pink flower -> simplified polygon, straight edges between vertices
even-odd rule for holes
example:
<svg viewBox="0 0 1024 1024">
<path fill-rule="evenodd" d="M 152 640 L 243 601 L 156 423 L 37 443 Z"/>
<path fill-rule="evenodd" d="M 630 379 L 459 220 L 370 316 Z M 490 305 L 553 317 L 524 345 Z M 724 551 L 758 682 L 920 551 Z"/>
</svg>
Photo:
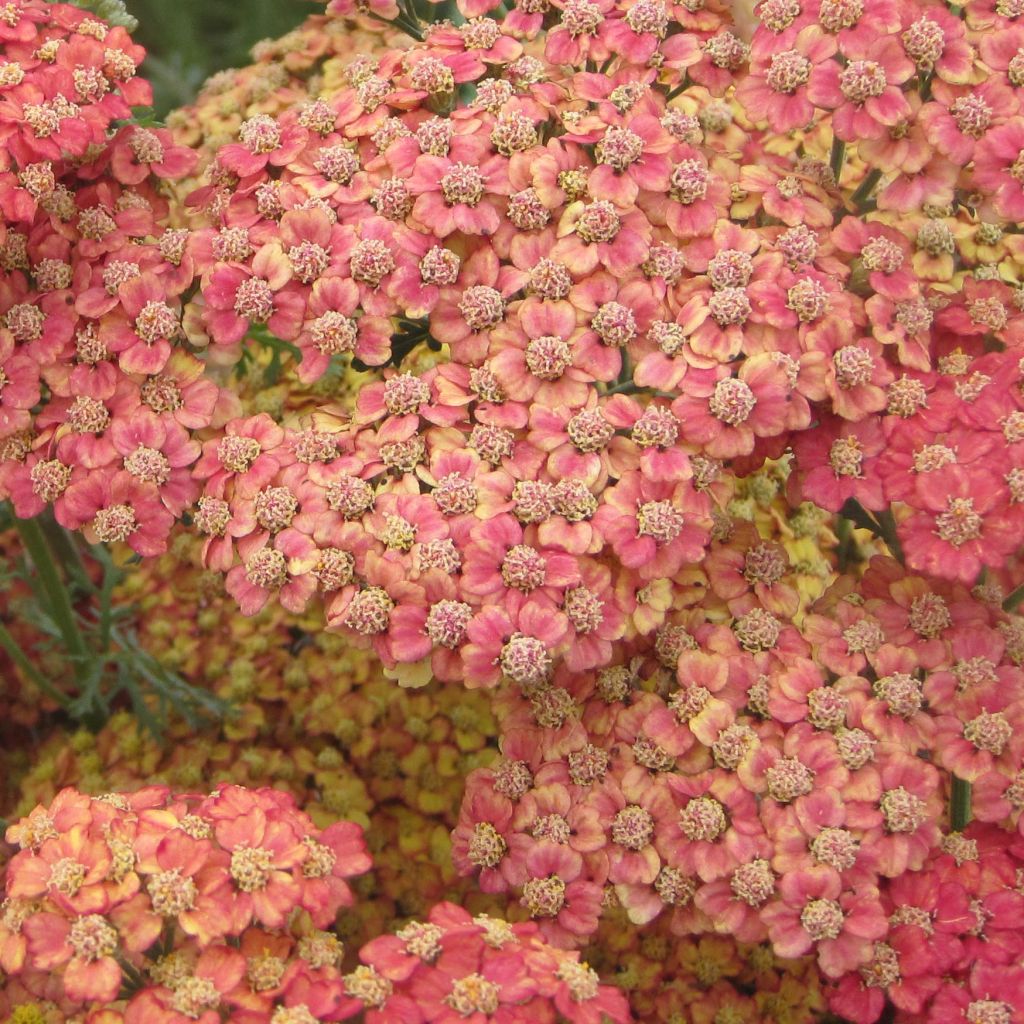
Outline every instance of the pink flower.
<svg viewBox="0 0 1024 1024">
<path fill-rule="evenodd" d="M 257 114 L 242 122 L 239 132 L 239 142 L 222 146 L 218 153 L 218 163 L 242 177 L 247 177 L 263 171 L 267 166 L 285 166 L 305 147 L 308 137 L 307 130 L 297 124 L 278 124 L 275 119 L 265 114 Z"/>
<path fill-rule="evenodd" d="M 500 218 L 497 197 L 508 193 L 507 172 L 507 159 L 497 154 L 486 155 L 479 140 L 466 136 L 456 136 L 452 142 L 447 156 L 420 155 L 407 182 L 410 192 L 417 196 L 411 216 L 427 230 L 442 239 L 457 231 L 472 235 L 491 235 L 499 228 Z"/>
<path fill-rule="evenodd" d="M 500 603 L 508 608 L 519 608 L 525 602 L 557 605 L 568 587 L 578 582 L 579 574 L 576 559 L 571 555 L 556 549 L 538 548 L 526 543 L 523 528 L 512 515 L 502 515 L 490 519 L 475 528 L 465 552 L 462 589 L 466 594 Z"/>
<path fill-rule="evenodd" d="M 1024 147 L 1024 119 L 1018 116 L 999 126 L 992 129 L 976 144 L 973 175 L 976 185 L 992 196 L 995 209 L 999 215 L 1013 221 L 1024 218 L 1024 178 L 1019 169 L 1020 154 Z"/>
<path fill-rule="evenodd" d="M 1001 966 L 980 962 L 972 966 L 966 985 L 947 982 L 935 996 L 927 1016 L 928 1024 L 936 1024 L 947 1021 L 951 1024 L 965 1024 L 982 1014 L 1011 1021 L 1024 1015 L 1024 971 L 1018 966 Z"/>
<path fill-rule="evenodd" d="M 465 668 L 465 685 L 471 688 L 496 686 L 503 675 L 524 688 L 535 687 L 547 681 L 553 668 L 553 655 L 559 651 L 566 636 L 568 623 L 563 613 L 529 601 L 507 610 L 498 605 L 489 605 L 474 616 L 467 629 L 468 644 L 463 648 L 463 661 Z"/>
<path fill-rule="evenodd" d="M 326 373 L 334 357 L 348 355 L 372 366 L 382 365 L 387 360 L 391 348 L 392 324 L 386 317 L 356 315 L 359 303 L 358 285 L 350 279 L 339 276 L 316 280 L 305 308 L 305 318 L 295 343 L 303 355 L 296 372 L 300 380 L 307 383 L 317 380 Z"/>
<path fill-rule="evenodd" d="M 881 137 L 888 128 L 910 113 L 910 109 L 900 87 L 915 73 L 915 66 L 906 56 L 897 39 L 891 36 L 883 36 L 872 40 L 843 46 L 843 55 L 847 61 L 844 67 L 834 60 L 820 64 L 812 71 L 808 89 L 809 99 L 818 106 L 833 110 L 832 125 L 837 136 L 847 142 Z"/>
<path fill-rule="evenodd" d="M 519 902 L 538 923 L 546 940 L 556 946 L 567 948 L 582 945 L 596 928 L 601 909 L 602 890 L 600 884 L 580 878 L 571 851 L 555 844 L 544 844 L 535 848 L 527 857 L 525 868 L 528 876 L 522 887 Z"/>
<path fill-rule="evenodd" d="M 194 500 L 198 487 L 187 470 L 197 459 L 201 450 L 198 442 L 190 439 L 188 432 L 172 420 L 167 422 L 148 410 L 143 410 L 128 420 L 116 419 L 110 428 L 111 442 L 123 459 L 124 469 L 138 480 L 155 485 L 166 508 L 177 516 Z"/>
<path fill-rule="evenodd" d="M 716 458 L 728 458 L 753 452 L 755 437 L 774 437 L 784 432 L 789 388 L 784 368 L 766 353 L 743 360 L 735 377 L 723 366 L 710 370 L 690 371 L 685 395 L 672 403 L 672 412 L 682 422 L 684 438 L 701 446 L 706 455 Z"/>
<path fill-rule="evenodd" d="M 119 947 L 118 933 L 101 914 L 89 914 L 72 919 L 49 912 L 41 912 L 28 918 L 22 926 L 28 945 L 28 952 L 36 969 L 46 971 L 62 968 L 64 995 L 74 1003 L 113 1003 L 123 982 L 121 968 L 113 955 Z"/>
<path fill-rule="evenodd" d="M 265 412 L 255 416 L 228 422 L 221 437 L 212 439 L 204 444 L 202 456 L 193 469 L 193 476 L 205 482 L 206 493 L 219 497 L 225 495 L 229 482 L 240 497 L 250 497 L 271 482 L 278 470 L 291 461 L 291 455 L 284 444 L 284 432 Z"/>
<path fill-rule="evenodd" d="M 823 33 L 816 25 L 806 25 L 792 40 L 792 44 L 783 50 L 776 44 L 760 47 L 754 43 L 750 73 L 743 78 L 737 89 L 737 99 L 754 121 L 768 124 L 771 130 L 782 134 L 804 126 L 813 121 L 814 105 L 808 97 L 808 83 L 814 66 L 829 59 L 836 50 L 835 41 Z"/>
<path fill-rule="evenodd" d="M 650 481 L 637 472 L 629 472 L 604 493 L 604 501 L 594 516 L 594 526 L 599 529 L 625 566 L 636 570 L 644 580 L 674 575 L 685 563 L 700 562 L 708 537 L 708 504 L 706 496 L 696 492 L 688 482 L 676 483 Z"/>
<path fill-rule="evenodd" d="M 152 556 L 164 552 L 174 519 L 161 502 L 159 490 L 155 484 L 142 480 L 125 471 L 92 473 L 89 477 L 71 485 L 65 496 L 64 506 L 68 528 L 81 528 L 91 542 L 124 543 L 141 556 Z"/>
<path fill-rule="evenodd" d="M 826 868 L 808 868 L 780 879 L 778 887 L 780 898 L 762 911 L 776 955 L 787 957 L 802 956 L 816 949 L 818 964 L 827 976 L 837 978 L 866 962 L 871 957 L 873 941 L 886 935 L 888 925 L 879 903 L 876 887 L 865 883 L 844 889 L 835 873 Z"/>
<path fill-rule="evenodd" d="M 712 882 L 729 874 L 741 863 L 768 853 L 754 795 L 742 786 L 736 776 L 713 768 L 696 777 L 670 776 L 667 783 L 678 812 L 667 821 L 658 838 L 658 847 L 666 862 L 690 875 L 696 875 L 704 882 Z"/>
<path fill-rule="evenodd" d="M 213 340 L 218 344 L 231 345 L 241 341 L 252 324 L 264 324 L 274 336 L 284 340 L 292 340 L 298 336 L 303 318 L 304 298 L 292 281 L 294 272 L 279 242 L 268 242 L 256 252 L 250 267 L 237 264 L 219 264 L 214 267 L 204 291 L 207 304 L 204 318 Z"/>
<path fill-rule="evenodd" d="M 463 876 L 479 871 L 478 883 L 484 892 L 504 892 L 526 879 L 526 868 L 521 854 L 532 846 L 527 836 L 518 833 L 513 824 L 515 809 L 511 802 L 485 785 L 481 774 L 475 772 L 467 779 L 465 796 L 461 805 L 458 824 L 452 834 L 452 858 L 457 871 Z"/>
</svg>

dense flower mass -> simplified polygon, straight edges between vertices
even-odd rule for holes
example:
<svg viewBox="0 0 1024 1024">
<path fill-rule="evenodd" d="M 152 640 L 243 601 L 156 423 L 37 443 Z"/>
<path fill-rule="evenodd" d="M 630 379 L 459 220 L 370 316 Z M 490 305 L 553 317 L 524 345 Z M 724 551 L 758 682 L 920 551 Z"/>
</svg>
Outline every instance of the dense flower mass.
<svg viewBox="0 0 1024 1024">
<path fill-rule="evenodd" d="M 31 781 L 44 805 L 10 828 L 0 952 L 12 1014 L 42 1001 L 94 1023 L 380 1021 L 628 1020 L 620 985 L 644 1020 L 803 1020 L 827 1007 L 849 1022 L 1010 1023 L 1024 1013 L 1024 818 L 1024 570 L 1024 245 L 1024 5 L 999 2 L 557 0 L 331 3 L 286 39 L 258 47 L 252 68 L 220 75 L 164 128 L 132 113 L 150 100 L 129 34 L 73 6 L 15 0 L 0 7 L 0 494 L 15 511 L 150 562 L 124 593 L 162 618 L 136 624 L 146 648 L 236 705 L 204 761 L 127 743 L 110 730 L 68 746 L 61 722 L 49 742 L 68 751 Z M 19 685 L 1 698 L 13 722 L 40 728 L 56 697 L 88 703 L 80 652 L 50 666 L 35 622 L 2 645 Z M 379 914 L 357 959 L 340 946 L 350 878 L 371 867 L 358 826 L 380 847 Z M 400 875 L 402 851 L 423 865 L 423 894 Z M 244 650 L 206 639 L 223 621 Z M 111 777 L 128 796 L 83 796 Z"/>
<path fill-rule="evenodd" d="M 360 964 L 344 973 L 345 946 L 330 928 L 338 909 L 354 901 L 345 879 L 364 873 L 371 865 L 359 826 L 341 821 L 319 831 L 288 795 L 272 790 L 226 786 L 204 799 L 173 796 L 166 787 L 148 787 L 128 796 L 110 793 L 91 798 L 69 788 L 7 830 L 7 840 L 21 848 L 9 864 L 0 933 L 0 966 L 29 993 L 72 1015 L 81 1008 L 123 1024 L 209 1020 L 296 1022 L 359 1018 L 371 1022 L 457 1019 L 482 1013 L 504 1021 L 553 1020 L 556 1009 L 570 1020 L 629 1020 L 625 1000 L 577 956 L 547 947 L 532 924 L 513 925 L 445 903 L 433 908 L 427 922 L 412 922 L 395 935 L 376 938 L 360 951 Z"/>
</svg>

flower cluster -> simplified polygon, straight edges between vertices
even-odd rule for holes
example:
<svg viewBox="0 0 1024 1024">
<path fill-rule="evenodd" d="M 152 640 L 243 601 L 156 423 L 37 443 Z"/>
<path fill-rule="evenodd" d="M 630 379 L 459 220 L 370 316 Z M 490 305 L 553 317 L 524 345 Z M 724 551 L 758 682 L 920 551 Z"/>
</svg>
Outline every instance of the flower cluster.
<svg viewBox="0 0 1024 1024">
<path fill-rule="evenodd" d="M 209 754 L 156 755 L 148 770 L 206 777 L 250 745 L 229 776 L 280 777 L 312 815 L 273 795 L 226 787 L 204 802 L 149 789 L 125 804 L 66 797 L 69 824 L 12 860 L 2 955 L 42 991 L 59 966 L 63 1000 L 126 1001 L 125 1021 L 262 1012 L 279 1024 L 365 1012 L 367 1020 L 619 1019 L 625 1010 L 567 950 L 604 941 L 616 916 L 652 937 L 746 944 L 821 972 L 835 1011 L 869 1024 L 891 1003 L 908 1019 L 1006 1024 L 1022 1013 L 1024 953 L 1015 930 L 1024 898 L 1024 625 L 1012 612 L 1021 598 L 1024 477 L 1024 5 L 978 0 L 963 7 L 884 0 L 761 0 L 754 11 L 709 0 L 459 0 L 426 24 L 412 2 L 333 0 L 286 41 L 260 46 L 254 68 L 221 76 L 167 129 L 120 122 L 146 97 L 128 37 L 73 8 L 16 0 L 0 8 L 0 209 L 0 492 L 23 518 L 49 510 L 64 527 L 171 562 L 199 543 L 205 574 L 182 604 L 169 588 L 143 593 L 157 621 L 141 627 L 146 643 L 240 705 Z M 375 842 L 429 862 L 428 898 L 507 902 L 511 927 L 442 905 L 431 918 L 370 943 L 353 973 L 305 959 L 291 912 L 324 930 L 337 909 L 305 872 L 331 844 L 312 825 L 345 807 L 381 826 Z M 236 975 L 252 931 L 284 934 L 281 982 L 258 990 Z M 425 916 L 410 887 L 393 859 L 382 877 L 382 918 Z M 155 907 L 151 879 L 175 870 L 191 905 L 171 916 Z M 90 778 L 120 771 L 121 739 L 107 730 L 91 749 Z M 230 605 L 255 621 L 190 649 L 193 615 L 215 630 Z M 455 870 L 483 891 L 471 896 L 441 868 L 449 826 Z M 754 1016 L 723 991 L 708 1019 Z M 159 967 L 181 933 L 196 955 Z M 124 835 L 132 860 L 118 868 L 110 843 Z M 213 838 L 181 829 L 182 816 L 205 820 Z M 416 689 L 389 708 L 388 679 Z M 87 956 L 68 938 L 95 923 Z"/>
<path fill-rule="evenodd" d="M 478 875 L 482 889 L 515 897 L 553 943 L 586 944 L 610 906 L 621 906 L 636 926 L 665 917 L 674 936 L 719 932 L 747 942 L 769 942 L 781 958 L 814 954 L 824 975 L 841 981 L 836 1004 L 845 1016 L 869 1024 L 881 1013 L 885 989 L 900 1009 L 916 1012 L 956 973 L 979 961 L 1001 965 L 1019 960 L 1021 949 L 1006 937 L 1021 909 L 1020 841 L 1010 841 L 1021 820 L 1024 646 L 1019 622 L 955 584 L 939 586 L 875 556 L 854 594 L 842 577 L 795 624 L 785 611 L 788 589 L 782 575 L 760 592 L 760 601 L 735 603 L 724 541 L 707 559 L 708 596 L 660 628 L 654 658 L 634 657 L 592 673 L 556 673 L 553 686 L 532 691 L 501 690 L 496 697 L 503 761 L 470 776 L 452 850 L 459 871 Z M 952 788 L 972 782 L 975 825 L 947 821 Z M 897 960 L 883 982 L 872 976 L 872 965 L 894 945 L 918 956 L 901 974 Z M 909 932 L 899 910 L 910 891 L 931 893 L 934 901 Z M 948 913 L 946 954 L 925 956 L 935 914 Z M 892 987 L 913 976 L 915 997 L 900 1002 Z M 930 1020 L 946 1020 L 938 996 Z"/>
<path fill-rule="evenodd" d="M 597 973 L 575 954 L 555 949 L 544 942 L 534 924 L 512 924 L 484 915 L 474 916 L 453 904 L 443 903 L 432 909 L 426 921 L 413 921 L 394 934 L 377 937 L 360 950 L 360 964 L 343 979 L 348 1000 L 341 1003 L 339 1020 L 365 1008 L 365 1024 L 417 1024 L 421 1021 L 455 1024 L 464 1021 L 520 1024 L 561 1021 L 583 1024 L 618 1024 L 632 1019 L 623 995 L 610 986 L 600 984 Z"/>
<path fill-rule="evenodd" d="M 298 1009 L 282 1016 L 274 1006 L 293 1007 L 312 1002 L 323 972 L 335 969 L 343 953 L 339 942 L 327 932 L 339 910 L 354 901 L 346 879 L 364 873 L 371 865 L 359 826 L 343 821 L 321 831 L 283 792 L 226 786 L 204 799 L 172 795 L 166 786 L 149 786 L 129 795 L 107 794 L 92 798 L 68 788 L 8 829 L 7 840 L 21 848 L 8 865 L 0 933 L 0 966 L 41 998 L 57 989 L 61 1006 L 97 1008 L 116 1003 L 126 1022 L 207 1019 L 222 1006 L 244 1009 L 259 1019 L 302 1020 Z"/>
<path fill-rule="evenodd" d="M 766 4 L 748 41 L 723 10 L 679 14 L 648 5 L 567 10 L 545 31 L 540 13 L 497 20 L 474 8 L 463 26 L 434 25 L 421 44 L 351 61 L 313 98 L 239 119 L 236 140 L 217 146 L 203 185 L 189 195 L 190 227 L 172 227 L 155 182 L 189 175 L 196 154 L 157 129 L 127 126 L 73 169 L 75 192 L 53 171 L 52 202 L 20 204 L 33 228 L 3 304 L 11 367 L 4 487 L 22 516 L 51 504 L 62 523 L 150 555 L 162 550 L 176 517 L 207 537 L 207 555 L 248 614 L 273 596 L 294 612 L 322 593 L 328 627 L 369 646 L 406 682 L 462 677 L 475 686 L 607 663 L 638 590 L 703 559 L 730 475 L 792 448 L 793 492 L 835 512 L 852 499 L 877 512 L 897 503 L 896 530 L 912 567 L 968 581 L 1012 552 L 1019 523 L 1017 337 L 1011 185 L 992 170 L 990 150 L 1016 123 L 1015 73 L 976 94 L 963 82 L 999 71 L 1001 56 L 969 22 L 925 12 L 906 25 L 886 7 L 812 11 Z M 289 429 L 265 414 L 245 415 L 209 374 L 265 343 L 299 384 L 318 382 L 338 365 L 389 366 L 349 414 L 328 404 Z M 960 170 L 945 157 L 949 132 L 968 120 L 972 141 Z M 784 130 L 800 137 L 782 152 L 772 141 Z M 27 4 L 23 34 L 43 32 Z"/>
<path fill-rule="evenodd" d="M 125 1024 L 223 1019 L 290 1024 L 346 1019 L 363 1012 L 368 1023 L 389 1021 L 531 1020 L 628 1021 L 626 1001 L 574 955 L 547 947 L 532 924 L 510 925 L 442 903 L 426 922 L 412 922 L 393 936 L 382 936 L 365 945 L 355 970 L 343 973 L 344 945 L 332 929 L 338 909 L 353 902 L 346 880 L 371 866 L 359 827 L 345 821 L 318 831 L 290 798 L 274 790 L 226 786 L 204 799 L 171 796 L 166 787 L 147 787 L 131 795 L 107 794 L 92 799 L 70 788 L 8 829 L 7 839 L 21 848 L 8 866 L 0 930 L 0 964 L 31 1000 L 21 1005 L 38 1009 L 42 1000 L 70 1014 L 83 1008 Z"/>
</svg>

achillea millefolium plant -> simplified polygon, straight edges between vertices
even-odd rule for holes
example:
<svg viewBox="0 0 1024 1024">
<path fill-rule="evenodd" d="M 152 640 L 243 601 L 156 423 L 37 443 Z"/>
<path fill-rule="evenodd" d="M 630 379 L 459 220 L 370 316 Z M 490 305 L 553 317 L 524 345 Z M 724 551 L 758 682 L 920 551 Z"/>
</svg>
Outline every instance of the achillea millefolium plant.
<svg viewBox="0 0 1024 1024">
<path fill-rule="evenodd" d="M 13 1024 L 235 1024 L 535 1022 L 1023 1024 L 1024 1020 L 1024 674 L 1024 564 L 1024 4 L 850 0 L 691 0 L 333 1 L 289 35 L 257 46 L 252 66 L 217 74 L 189 107 L 157 123 L 129 30 L 74 6 L 15 0 L 0 7 L 0 495 L 11 503 L 3 534 L 4 803 L 10 818 L 0 941 L 0 1010 Z"/>
</svg>

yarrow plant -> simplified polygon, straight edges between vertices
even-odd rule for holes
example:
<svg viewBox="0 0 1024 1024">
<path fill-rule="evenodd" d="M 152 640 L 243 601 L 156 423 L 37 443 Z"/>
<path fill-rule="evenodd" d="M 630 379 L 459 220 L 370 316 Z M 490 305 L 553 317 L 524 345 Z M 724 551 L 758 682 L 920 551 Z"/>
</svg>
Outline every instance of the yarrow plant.
<svg viewBox="0 0 1024 1024">
<path fill-rule="evenodd" d="M 288 795 L 227 785 L 206 798 L 174 796 L 164 787 L 148 787 L 128 796 L 107 794 L 91 798 L 69 788 L 8 829 L 7 840 L 22 849 L 9 863 L 0 932 L 0 965 L 28 991 L 70 1016 L 84 1009 L 94 1019 L 125 1022 L 202 1020 L 267 1021 L 283 1024 L 349 1019 L 359 1013 L 365 1021 L 477 1020 L 629 1020 L 624 998 L 574 955 L 546 947 L 532 924 L 512 925 L 441 903 L 426 920 L 374 940 L 360 951 L 360 964 L 343 974 L 344 945 L 332 929 L 337 912 L 354 901 L 346 880 L 367 871 L 371 863 L 359 826 L 342 821 L 319 831 Z"/>
<path fill-rule="evenodd" d="M 438 681 L 491 692 L 499 759 L 470 773 L 450 849 L 455 869 L 532 924 L 515 933 L 444 908 L 426 929 L 431 957 L 382 938 L 340 989 L 304 975 L 276 1023 L 365 1011 L 369 1020 L 515 1019 L 512 1005 L 594 1022 L 625 1012 L 569 954 L 541 980 L 504 947 L 580 949 L 617 913 L 645 936 L 727 936 L 785 959 L 811 958 L 832 1010 L 859 1024 L 896 1012 L 901 1020 L 1006 1024 L 1024 1012 L 1020 939 L 1024 627 L 1014 613 L 1024 589 L 1019 552 L 1024 516 L 1024 250 L 1017 241 L 1024 202 L 1024 10 L 1016 5 L 765 0 L 758 4 L 462 0 L 436 8 L 336 0 L 278 49 L 267 43 L 251 80 L 217 79 L 195 108 L 159 128 L 131 116 L 149 97 L 129 35 L 76 8 L 17 0 L 0 8 L 0 205 L 5 213 L 0 291 L 0 491 L 22 520 L 50 513 L 63 528 L 148 559 L 198 540 L 202 561 L 248 617 L 279 604 L 306 642 L 321 631 L 376 658 L 387 678 L 411 690 Z M 237 885 L 201 945 L 284 926 L 299 891 L 296 827 L 272 828 L 260 802 L 217 848 L 256 865 L 259 895 Z M 30 963 L 39 972 L 64 964 L 64 991 L 114 999 L 157 938 L 134 903 L 110 953 Z M 161 981 L 136 1013 L 190 1015 Z M 203 990 L 230 1005 L 237 979 L 210 966 Z M 28 863 L 50 863 L 30 850 L 7 870 L 9 892 Z M 337 41 L 348 34 L 373 41 L 357 56 Z M 470 943 L 451 957 L 434 928 Z"/>
</svg>

